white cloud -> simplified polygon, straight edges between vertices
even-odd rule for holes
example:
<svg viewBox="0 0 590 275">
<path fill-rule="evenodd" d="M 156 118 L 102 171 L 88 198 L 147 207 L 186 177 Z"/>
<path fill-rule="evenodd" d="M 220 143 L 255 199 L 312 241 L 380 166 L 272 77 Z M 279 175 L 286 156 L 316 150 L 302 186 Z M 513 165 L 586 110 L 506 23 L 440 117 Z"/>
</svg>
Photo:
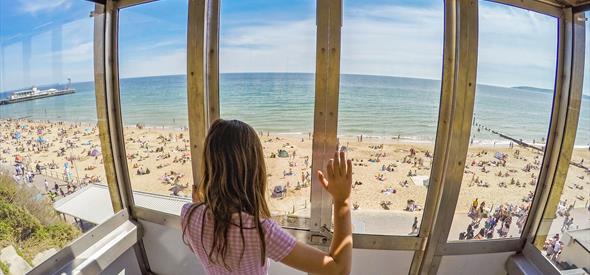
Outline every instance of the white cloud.
<svg viewBox="0 0 590 275">
<path fill-rule="evenodd" d="M 440 78 L 442 58 L 442 4 L 440 11 L 429 9 L 417 9 L 393 6 L 368 6 L 358 9 L 352 9 L 343 17 L 341 71 L 345 73 L 393 75 L 433 78 Z M 315 18 L 311 18 L 292 22 L 270 22 L 263 24 L 235 27 L 224 32 L 222 27 L 220 58 L 221 72 L 315 72 L 316 31 Z"/>
<path fill-rule="evenodd" d="M 186 50 L 182 49 L 178 49 L 164 54 L 148 54 L 142 53 L 142 55 L 131 55 L 121 56 L 119 60 L 120 64 L 120 77 L 123 78 L 133 77 L 152 76 L 164 75 L 185 74 L 186 72 Z"/>
<path fill-rule="evenodd" d="M 24 39 L 7 46 L 3 46 L 3 54 L 1 59 L 5 59 L 2 65 L 3 72 L 0 91 L 10 90 L 29 86 L 34 84 L 39 85 L 58 83 L 64 83 L 69 77 L 75 82 L 89 81 L 93 79 L 93 18 L 84 18 L 53 27 L 49 30 L 35 33 L 30 40 Z"/>
<path fill-rule="evenodd" d="M 419 7 L 421 8 L 394 6 L 367 6 L 352 10 L 343 17 L 341 68 L 342 73 L 386 75 L 439 79 L 441 75 L 442 65 L 443 31 L 443 12 L 441 3 L 439 9 Z"/>
<path fill-rule="evenodd" d="M 345 7 L 342 33 L 341 73 L 386 75 L 440 79 L 441 74 L 443 39 L 443 10 L 442 1 L 438 7 L 412 7 L 392 5 L 365 5 L 358 7 Z M 483 2 L 480 6 L 480 22 L 478 83 L 507 86 L 526 85 L 548 88 L 552 86 L 555 66 L 557 25 L 554 18 L 494 3 Z M 315 16 L 310 13 L 306 19 L 288 21 L 278 18 L 264 18 L 242 25 L 237 24 L 240 18 L 228 18 L 222 22 L 221 31 L 220 72 L 315 72 L 316 31 Z M 186 38 L 182 36 L 143 44 L 127 45 L 126 50 L 120 52 L 121 77 L 130 77 L 186 73 Z M 83 65 L 92 69 L 92 19 L 73 21 L 62 28 L 62 47 L 58 52 L 50 53 L 60 55 L 64 75 L 73 75 L 72 68 L 80 69 Z M 41 1 L 20 1 L 27 11 L 36 12 L 69 5 L 71 0 Z M 141 21 L 149 19 L 129 12 L 128 18 Z M 234 22 L 227 28 L 222 24 L 230 21 Z M 84 80 L 92 77 L 91 72 Z"/>
<path fill-rule="evenodd" d="M 220 72 L 315 72 L 315 40 L 316 32 L 315 21 L 310 19 L 301 21 L 273 23 L 267 25 L 247 26 L 237 27 L 222 33 L 220 55 Z"/>
<path fill-rule="evenodd" d="M 443 7 L 441 2 L 439 7 L 413 7 L 390 5 L 365 5 L 360 7 L 345 9 L 342 33 L 341 73 L 386 75 L 440 79 L 442 71 L 443 27 Z M 554 18 L 494 3 L 480 4 L 479 70 L 478 82 L 506 86 L 527 85 L 548 88 L 553 86 L 555 69 L 557 24 Z M 289 22 L 272 21 L 235 27 L 224 31 L 222 26 L 220 66 L 222 72 L 313 72 L 315 68 L 315 17 L 304 20 Z"/>
<path fill-rule="evenodd" d="M 488 84 L 503 86 L 516 86 L 525 85 L 546 88 L 553 88 L 555 80 L 555 75 L 557 47 L 557 22 L 555 18 L 503 5 L 491 3 L 480 4 L 479 32 L 479 57 L 478 82 Z"/>
<path fill-rule="evenodd" d="M 23 49 L 21 44 L 12 44 L 2 48 L 2 59 L 0 59 L 0 63 L 2 71 L 2 78 L 0 82 L 0 91 L 4 91 L 17 88 L 23 85 L 23 84 L 27 79 L 25 70 L 23 68 L 22 53 Z"/>
<path fill-rule="evenodd" d="M 42 11 L 51 11 L 58 8 L 68 9 L 71 5 L 71 0 L 18 0 L 21 6 L 21 10 L 25 12 L 35 14 Z"/>
<path fill-rule="evenodd" d="M 158 42 L 141 45 L 137 46 L 132 49 L 134 51 L 142 51 L 153 50 L 159 48 L 163 48 L 173 46 L 177 47 L 181 46 L 186 47 L 186 38 L 174 38 L 176 39 L 171 39 L 159 41 Z"/>
</svg>

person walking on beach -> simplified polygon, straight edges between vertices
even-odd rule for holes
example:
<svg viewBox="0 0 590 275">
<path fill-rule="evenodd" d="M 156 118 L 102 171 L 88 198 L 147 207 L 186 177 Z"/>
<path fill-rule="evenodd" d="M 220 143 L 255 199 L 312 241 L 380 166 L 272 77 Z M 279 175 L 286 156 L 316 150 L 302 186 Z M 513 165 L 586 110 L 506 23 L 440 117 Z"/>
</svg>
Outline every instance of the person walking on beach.
<svg viewBox="0 0 590 275">
<path fill-rule="evenodd" d="M 266 203 L 267 176 L 262 145 L 254 129 L 247 124 L 237 120 L 223 120 L 219 119 L 212 124 L 205 140 L 203 151 L 202 180 L 198 186 L 193 185 L 192 202 L 184 205 L 181 212 L 182 239 L 200 261 L 208 274 L 268 274 L 268 258 L 307 273 L 320 274 L 349 274 L 351 270 L 352 243 L 351 206 L 350 198 L 352 182 L 352 165 L 351 160 L 346 159 L 344 152 L 336 152 L 328 162 L 325 172 L 317 171 L 318 181 L 332 197 L 334 212 L 334 230 L 329 251 L 325 252 L 297 241 L 270 218 L 270 212 Z"/>
<path fill-rule="evenodd" d="M 414 234 L 418 232 L 418 218 L 416 217 L 415 216 L 414 221 L 412 225 L 412 230 L 410 234 Z"/>
</svg>

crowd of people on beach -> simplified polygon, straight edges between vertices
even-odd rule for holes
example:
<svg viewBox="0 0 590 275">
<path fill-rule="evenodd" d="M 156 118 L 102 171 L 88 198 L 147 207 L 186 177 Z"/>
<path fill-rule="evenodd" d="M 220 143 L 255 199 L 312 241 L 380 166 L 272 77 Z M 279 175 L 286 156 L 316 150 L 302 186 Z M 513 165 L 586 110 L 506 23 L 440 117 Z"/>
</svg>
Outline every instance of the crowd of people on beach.
<svg viewBox="0 0 590 275">
<path fill-rule="evenodd" d="M 72 183 L 68 182 L 60 182 L 62 185 L 58 184 L 58 181 L 54 181 L 52 187 L 46 177 L 44 178 L 43 185 L 45 192 L 44 194 L 53 202 L 60 197 L 65 197 L 75 192 L 79 187 Z M 24 164 L 20 162 L 16 162 L 14 166 L 13 180 L 18 184 L 22 184 L 33 185 L 35 179 L 37 175 L 43 175 L 37 172 L 27 168 Z"/>
<path fill-rule="evenodd" d="M 82 177 L 78 174 L 79 170 L 73 171 L 75 165 L 83 158 L 92 158 L 99 162 L 100 151 L 99 146 L 89 141 L 82 141 L 83 138 L 97 134 L 97 128 L 92 126 L 85 127 L 81 124 L 48 121 L 44 122 L 38 122 L 24 119 L 18 120 L 7 119 L 0 122 L 1 133 L 0 138 L 0 143 L 8 146 L 1 146 L 0 164 L 4 169 L 8 169 L 12 166 L 14 170 L 13 177 L 17 183 L 33 184 L 36 176 L 41 175 L 45 178 L 44 183 L 45 194 L 53 201 L 58 197 L 64 197 L 74 192 L 81 186 L 86 184 L 100 182 L 100 176 L 95 174 L 86 174 Z M 95 169 L 96 165 L 89 165 L 82 170 L 91 171 Z M 49 187 L 48 178 L 55 179 L 53 187 Z M 58 164 L 56 160 L 64 160 L 62 165 Z M 82 150 L 79 154 L 74 152 Z"/>
<path fill-rule="evenodd" d="M 530 206 L 530 202 L 523 203 L 522 205 L 518 205 L 507 203 L 502 204 L 495 208 L 493 206 L 487 209 L 485 201 L 479 202 L 479 198 L 475 198 L 467 215 L 471 220 L 466 229 L 466 231 L 459 233 L 459 240 L 468 240 L 472 239 L 477 240 L 490 239 L 494 238 L 497 232 L 499 238 L 514 237 L 509 234 L 513 219 L 516 219 L 516 226 L 519 228 L 518 233 L 521 233 L 526 221 Z M 532 200 L 533 195 L 531 192 L 529 201 Z M 481 225 L 481 221 L 485 221 L 483 227 Z"/>
<path fill-rule="evenodd" d="M 555 263 L 559 262 L 560 255 L 562 254 L 564 246 L 564 243 L 561 241 L 560 234 L 556 234 L 552 237 L 547 239 L 544 244 L 543 247 L 544 252 L 545 250 L 545 256 Z"/>
<path fill-rule="evenodd" d="M 23 164 L 35 166 L 18 175 L 26 181 L 31 181 L 35 174 L 58 174 L 61 189 L 47 188 L 58 196 L 65 195 L 87 183 L 99 183 L 104 172 L 97 168 L 102 164 L 100 145 L 97 141 L 98 131 L 95 125 L 84 125 L 76 123 L 23 120 L 1 120 L 2 133 L 0 140 L 3 144 L 0 162 L 9 165 L 15 161 L 5 156 L 18 157 Z M 344 147 L 338 139 L 338 147 L 347 152 L 356 168 L 353 184 L 355 194 L 363 194 L 362 198 L 353 196 L 354 210 L 388 210 L 410 212 L 421 211 L 424 203 L 433 158 L 432 147 L 400 141 L 400 137 L 392 142 L 359 135 L 355 141 L 347 138 Z M 463 188 L 471 188 L 477 191 L 487 187 L 492 191 L 506 189 L 522 196 L 524 205 L 519 205 L 517 201 L 499 201 L 484 195 L 486 202 L 497 206 L 478 205 L 474 210 L 458 205 L 458 213 L 466 211 L 471 220 L 470 227 L 464 233 L 465 238 L 475 238 L 479 235 L 477 229 L 484 229 L 482 236 L 486 238 L 495 236 L 506 237 L 510 235 L 509 230 L 515 224 L 519 227 L 523 224 L 530 204 L 531 192 L 535 188 L 544 152 L 522 145 L 517 141 L 511 141 L 509 147 L 492 149 L 488 147 L 470 149 L 466 161 Z M 127 158 L 134 186 L 166 190 L 166 195 L 187 196 L 186 188 L 192 184 L 190 144 L 187 133 L 175 130 L 150 131 L 142 124 L 125 130 Z M 291 203 L 296 196 L 299 201 L 309 202 L 308 189 L 311 185 L 311 155 L 302 145 L 311 140 L 312 136 L 293 138 L 273 136 L 267 131 L 262 138 L 267 164 L 277 169 L 269 177 L 269 189 L 273 198 Z M 586 186 L 576 183 L 572 188 L 582 190 Z M 563 225 L 573 224 L 571 216 Z M 584 160 L 578 160 L 577 164 L 582 165 Z M 162 187 L 153 188 L 154 183 Z"/>
</svg>

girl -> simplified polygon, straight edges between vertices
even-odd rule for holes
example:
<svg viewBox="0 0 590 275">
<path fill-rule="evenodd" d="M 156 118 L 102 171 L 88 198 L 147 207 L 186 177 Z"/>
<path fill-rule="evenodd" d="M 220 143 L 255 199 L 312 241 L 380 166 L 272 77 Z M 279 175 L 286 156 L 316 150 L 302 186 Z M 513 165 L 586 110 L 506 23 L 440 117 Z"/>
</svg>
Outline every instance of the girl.
<svg viewBox="0 0 590 275">
<path fill-rule="evenodd" d="M 319 181 L 332 196 L 334 207 L 334 232 L 329 252 L 327 253 L 297 241 L 270 218 L 270 212 L 266 203 L 267 176 L 261 143 L 254 129 L 245 123 L 237 120 L 216 120 L 210 128 L 203 148 L 202 178 L 198 186 L 193 186 L 193 203 L 184 205 L 181 212 L 183 239 L 200 260 L 208 274 L 267 274 L 269 258 L 307 273 L 322 274 L 349 274 L 351 266 L 352 241 L 350 208 L 350 196 L 352 180 L 352 165 L 350 160 L 346 160 L 343 152 L 336 152 L 333 159 L 328 162 L 325 175 L 319 170 L 317 174 Z"/>
</svg>

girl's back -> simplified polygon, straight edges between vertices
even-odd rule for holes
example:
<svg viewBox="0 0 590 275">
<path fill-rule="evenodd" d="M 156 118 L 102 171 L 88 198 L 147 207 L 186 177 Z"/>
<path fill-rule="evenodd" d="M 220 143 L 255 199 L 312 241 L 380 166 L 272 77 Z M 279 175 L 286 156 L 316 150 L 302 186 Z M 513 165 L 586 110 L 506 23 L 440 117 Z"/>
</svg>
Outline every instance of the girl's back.
<svg viewBox="0 0 590 275">
<path fill-rule="evenodd" d="M 279 262 L 292 251 L 297 241 L 292 236 L 282 230 L 279 225 L 269 219 L 261 221 L 266 247 L 266 262 L 262 266 L 260 257 L 261 251 L 261 244 L 254 220 L 254 216 L 242 213 L 242 228 L 244 244 L 242 243 L 242 239 L 240 231 L 240 220 L 237 213 L 232 216 L 232 226 L 229 227 L 227 235 L 227 244 L 228 252 L 225 262 L 230 269 L 225 268 L 222 259 L 216 260 L 213 255 L 213 262 L 209 261 L 208 254 L 212 250 L 214 231 L 214 221 L 210 212 L 206 211 L 206 206 L 200 203 L 194 204 L 188 203 L 183 206 L 181 213 L 183 224 L 188 221 L 187 212 L 192 212 L 190 222 L 187 226 L 186 237 L 190 247 L 200 259 L 208 274 L 267 274 L 268 264 L 268 257 L 273 260 Z M 193 211 L 189 211 L 193 207 Z"/>
<path fill-rule="evenodd" d="M 318 171 L 318 181 L 333 196 L 334 212 L 334 232 L 329 254 L 313 247 L 298 242 L 273 221 L 266 200 L 266 192 L 268 188 L 263 148 L 255 130 L 245 123 L 235 120 L 226 121 L 219 119 L 210 126 L 203 148 L 199 183 L 193 185 L 193 203 L 184 205 L 181 212 L 183 239 L 201 261 L 208 274 L 267 274 L 268 266 L 268 258 L 278 261 L 305 272 L 317 274 L 346 274 L 350 272 L 350 263 L 352 251 L 352 234 L 349 202 L 352 183 L 352 162 L 346 159 L 343 152 L 337 152 L 327 165 L 327 180 L 322 172 Z"/>
</svg>

